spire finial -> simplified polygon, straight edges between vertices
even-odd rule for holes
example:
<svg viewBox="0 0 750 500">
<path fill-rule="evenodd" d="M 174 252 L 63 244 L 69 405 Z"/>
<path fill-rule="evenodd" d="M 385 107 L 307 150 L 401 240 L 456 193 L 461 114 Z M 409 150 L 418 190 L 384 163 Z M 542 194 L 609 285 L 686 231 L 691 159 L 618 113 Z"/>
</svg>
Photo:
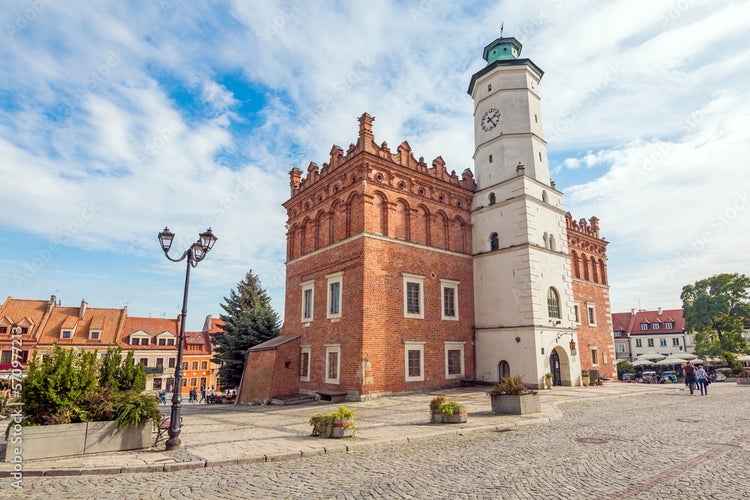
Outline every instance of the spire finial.
<svg viewBox="0 0 750 500">
<path fill-rule="evenodd" d="M 500 36 L 501 38 L 503 37 L 504 23 L 505 22 L 501 22 L 500 32 Z"/>
</svg>

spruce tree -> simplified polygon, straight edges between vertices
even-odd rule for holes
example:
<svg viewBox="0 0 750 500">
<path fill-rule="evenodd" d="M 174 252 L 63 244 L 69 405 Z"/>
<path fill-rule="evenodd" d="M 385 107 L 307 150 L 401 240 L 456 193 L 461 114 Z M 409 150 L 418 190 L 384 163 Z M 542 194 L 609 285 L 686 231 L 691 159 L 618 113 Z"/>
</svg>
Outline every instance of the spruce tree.
<svg viewBox="0 0 750 500">
<path fill-rule="evenodd" d="M 280 324 L 279 315 L 272 309 L 270 298 L 261 286 L 259 278 L 250 270 L 236 288 L 230 291 L 229 297 L 224 297 L 224 303 L 220 304 L 225 313 L 219 315 L 224 324 L 224 332 L 212 334 L 214 349 L 213 361 L 221 365 L 219 373 L 222 385 L 225 389 L 238 387 L 243 373 L 246 354 L 248 349 L 279 335 Z"/>
</svg>

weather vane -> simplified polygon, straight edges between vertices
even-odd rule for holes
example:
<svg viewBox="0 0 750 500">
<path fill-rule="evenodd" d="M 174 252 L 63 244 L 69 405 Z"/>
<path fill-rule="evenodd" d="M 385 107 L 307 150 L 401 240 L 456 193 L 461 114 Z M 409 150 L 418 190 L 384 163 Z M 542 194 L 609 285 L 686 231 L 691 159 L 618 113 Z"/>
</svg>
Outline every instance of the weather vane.
<svg viewBox="0 0 750 500">
<path fill-rule="evenodd" d="M 503 34 L 504 24 L 504 22 L 501 22 L 500 33 L 502 39 Z"/>
</svg>

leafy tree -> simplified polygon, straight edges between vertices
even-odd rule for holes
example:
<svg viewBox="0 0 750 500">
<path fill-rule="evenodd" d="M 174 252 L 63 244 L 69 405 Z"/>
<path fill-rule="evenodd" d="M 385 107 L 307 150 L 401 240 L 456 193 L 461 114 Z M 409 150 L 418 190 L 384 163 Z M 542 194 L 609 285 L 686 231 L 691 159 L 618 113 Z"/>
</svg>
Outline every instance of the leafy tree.
<svg viewBox="0 0 750 500">
<path fill-rule="evenodd" d="M 35 352 L 28 370 L 28 375 L 24 380 L 21 392 L 21 398 L 24 405 L 24 424 L 36 425 L 85 422 L 90 419 L 88 408 L 88 397 L 97 386 L 97 364 L 96 353 L 92 351 L 82 352 L 72 348 L 65 348 L 55 345 L 51 354 L 43 361 Z"/>
<path fill-rule="evenodd" d="M 686 323 L 686 328 L 690 333 L 695 333 L 696 351 L 700 356 L 723 356 L 729 364 L 737 365 L 736 353 L 750 352 L 750 345 L 742 335 L 745 325 L 750 324 L 750 278 L 741 274 L 732 274 L 718 274 L 683 287 L 681 297 L 683 301 L 683 312 Z"/>
<path fill-rule="evenodd" d="M 219 376 L 224 387 L 233 388 L 239 385 L 244 368 L 246 354 L 248 349 L 279 335 L 280 323 L 279 316 L 271 306 L 270 298 L 261 286 L 259 278 L 250 270 L 242 281 L 238 283 L 236 291 L 231 289 L 229 297 L 224 297 L 225 303 L 220 305 L 226 314 L 221 314 L 220 318 L 224 321 L 224 333 L 212 334 L 214 349 L 213 361 L 220 364 Z"/>
<path fill-rule="evenodd" d="M 618 376 L 622 380 L 622 375 L 626 373 L 635 373 L 635 368 L 629 361 L 625 360 L 621 360 L 616 364 Z"/>
<path fill-rule="evenodd" d="M 107 355 L 102 361 L 100 372 L 99 383 L 101 387 L 108 390 L 121 391 L 130 391 L 141 392 L 145 390 L 146 384 L 146 376 L 144 367 L 139 363 L 134 363 L 134 355 L 132 350 L 128 351 L 125 360 L 122 359 L 122 347 L 108 348 Z"/>
</svg>

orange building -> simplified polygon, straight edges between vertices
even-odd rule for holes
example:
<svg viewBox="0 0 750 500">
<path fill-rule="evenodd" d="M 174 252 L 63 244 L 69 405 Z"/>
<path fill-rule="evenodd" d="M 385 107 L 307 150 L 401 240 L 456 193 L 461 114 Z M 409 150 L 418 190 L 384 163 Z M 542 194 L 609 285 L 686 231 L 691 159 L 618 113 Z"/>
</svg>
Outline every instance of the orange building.
<svg viewBox="0 0 750 500">
<path fill-rule="evenodd" d="M 616 357 L 611 316 L 606 257 L 607 241 L 600 237 L 599 222 L 596 217 L 575 221 L 570 213 L 566 213 L 566 222 L 568 245 L 570 256 L 575 304 L 575 315 L 577 326 L 581 369 L 590 371 L 593 375 L 605 376 L 613 379 L 617 378 Z"/>
<path fill-rule="evenodd" d="M 378 146 L 372 131 L 373 118 L 365 113 L 359 118 L 359 139 L 345 151 L 333 145 L 329 161 L 320 168 L 311 162 L 304 179 L 299 168 L 291 171 L 291 198 L 284 204 L 288 214 L 286 301 L 283 334 L 293 337 L 299 335 L 300 364 L 299 389 L 309 392 L 324 391 L 346 392 L 349 397 L 360 398 L 374 395 L 458 385 L 464 378 L 474 378 L 472 267 L 470 213 L 474 182 L 468 168 L 461 177 L 447 170 L 440 156 L 429 167 L 422 158 L 416 160 L 408 143 L 403 141 L 393 153 L 385 142 Z M 291 371 L 298 364 L 286 363 Z"/>
<path fill-rule="evenodd" d="M 195 389 L 200 397 L 201 389 L 209 390 L 215 388 L 216 381 L 215 376 L 216 370 L 212 368 L 212 364 L 211 360 L 212 354 L 209 332 L 203 331 L 195 331 L 191 332 L 185 332 L 185 342 L 183 354 L 183 368 L 182 393 L 187 394 L 190 390 Z"/>
<path fill-rule="evenodd" d="M 143 365 L 146 373 L 146 390 L 158 392 L 171 389 L 174 385 L 177 351 L 177 339 L 179 324 L 177 319 L 135 317 L 127 316 L 125 323 L 125 328 L 118 344 L 124 349 L 134 351 L 134 361 Z"/>
</svg>

